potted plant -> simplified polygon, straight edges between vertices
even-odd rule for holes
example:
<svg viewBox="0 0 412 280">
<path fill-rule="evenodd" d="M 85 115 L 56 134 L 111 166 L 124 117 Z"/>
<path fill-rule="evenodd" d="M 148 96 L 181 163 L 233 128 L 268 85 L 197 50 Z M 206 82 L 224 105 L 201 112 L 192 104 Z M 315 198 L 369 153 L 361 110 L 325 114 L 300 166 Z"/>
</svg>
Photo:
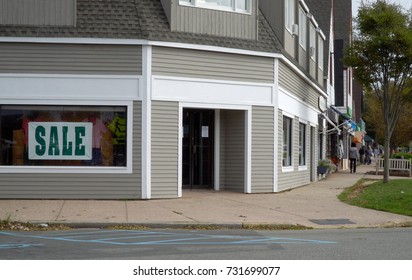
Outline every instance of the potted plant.
<svg viewBox="0 0 412 280">
<path fill-rule="evenodd" d="M 336 165 L 329 159 L 322 159 L 318 161 L 317 172 L 317 173 L 322 175 L 330 173 L 334 173 L 332 172 L 336 171 Z"/>
</svg>

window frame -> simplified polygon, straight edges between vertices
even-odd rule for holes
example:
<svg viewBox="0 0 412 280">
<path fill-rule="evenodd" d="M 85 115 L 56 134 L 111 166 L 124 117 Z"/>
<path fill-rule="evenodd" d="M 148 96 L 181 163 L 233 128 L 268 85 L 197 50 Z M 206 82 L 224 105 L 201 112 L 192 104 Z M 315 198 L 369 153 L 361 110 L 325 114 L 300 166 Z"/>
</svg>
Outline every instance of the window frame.
<svg viewBox="0 0 412 280">
<path fill-rule="evenodd" d="M 303 122 L 299 122 L 299 166 L 302 167 L 307 166 L 307 124 Z"/>
<path fill-rule="evenodd" d="M 316 46 L 317 42 L 316 37 L 316 27 L 312 21 L 309 26 L 309 48 L 310 52 L 309 55 L 312 60 L 316 62 L 317 49 Z M 310 49 L 314 48 L 313 49 L 313 50 Z"/>
<path fill-rule="evenodd" d="M 282 141 L 282 170 L 283 172 L 288 171 L 293 171 L 293 117 L 291 117 L 287 115 L 283 115 L 283 120 Z M 285 158 L 285 154 L 286 152 L 286 156 Z"/>
<path fill-rule="evenodd" d="M 305 9 L 300 5 L 299 8 L 299 43 L 303 50 L 307 51 L 307 17 Z"/>
<path fill-rule="evenodd" d="M 2 104 L 6 106 L 10 105 L 23 106 L 103 106 L 122 106 L 126 107 L 127 122 L 126 127 L 127 134 L 126 139 L 126 151 L 127 155 L 126 162 L 126 166 L 46 166 L 32 166 L 0 165 L 0 173 L 44 173 L 81 174 L 103 174 L 107 173 L 120 174 L 132 174 L 133 152 L 132 145 L 133 147 L 133 113 L 134 107 L 132 101 L 103 101 L 99 102 L 95 101 L 55 101 L 51 100 L 47 101 L 31 100 L 17 100 L 15 101 L 11 100 Z"/>
<path fill-rule="evenodd" d="M 293 26 L 295 23 L 295 0 L 286 0 L 285 3 L 285 27 L 292 35 L 292 30 Z"/>
<path fill-rule="evenodd" d="M 215 10 L 245 14 L 251 14 L 252 10 L 252 1 L 254 0 L 230 0 L 231 2 L 231 6 L 225 6 L 213 5 L 212 3 L 202 2 L 205 0 L 179 0 L 179 5 L 199 8 Z M 237 7 L 238 1 L 244 1 L 246 5 L 246 9 L 238 9 Z"/>
<path fill-rule="evenodd" d="M 325 40 L 320 36 L 318 36 L 318 66 L 321 71 L 325 70 L 324 69 L 324 46 Z"/>
</svg>

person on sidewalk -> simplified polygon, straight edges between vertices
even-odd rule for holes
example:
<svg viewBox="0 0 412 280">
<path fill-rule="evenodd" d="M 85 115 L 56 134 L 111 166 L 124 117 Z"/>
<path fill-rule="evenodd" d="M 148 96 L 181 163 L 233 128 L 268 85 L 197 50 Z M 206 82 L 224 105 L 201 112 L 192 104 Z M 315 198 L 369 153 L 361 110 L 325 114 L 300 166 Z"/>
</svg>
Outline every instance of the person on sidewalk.
<svg viewBox="0 0 412 280">
<path fill-rule="evenodd" d="M 350 168 L 350 173 L 356 173 L 356 168 L 357 162 L 359 159 L 359 155 L 358 151 L 356 147 L 356 144 L 353 142 L 351 145 L 350 152 L 349 150 Z"/>
<path fill-rule="evenodd" d="M 360 148 L 359 152 L 360 158 L 360 164 L 365 164 L 365 157 L 366 147 L 364 145 Z"/>
</svg>

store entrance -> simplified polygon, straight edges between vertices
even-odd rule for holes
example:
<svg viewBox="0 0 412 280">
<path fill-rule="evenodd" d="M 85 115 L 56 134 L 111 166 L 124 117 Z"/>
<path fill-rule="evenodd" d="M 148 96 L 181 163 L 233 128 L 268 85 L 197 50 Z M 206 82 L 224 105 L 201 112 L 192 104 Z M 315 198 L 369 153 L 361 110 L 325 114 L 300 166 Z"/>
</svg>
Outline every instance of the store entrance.
<svg viewBox="0 0 412 280">
<path fill-rule="evenodd" d="M 182 177 L 183 188 L 213 188 L 214 154 L 214 121 L 215 119 L 214 110 L 194 109 L 183 109 L 183 142 Z"/>
</svg>

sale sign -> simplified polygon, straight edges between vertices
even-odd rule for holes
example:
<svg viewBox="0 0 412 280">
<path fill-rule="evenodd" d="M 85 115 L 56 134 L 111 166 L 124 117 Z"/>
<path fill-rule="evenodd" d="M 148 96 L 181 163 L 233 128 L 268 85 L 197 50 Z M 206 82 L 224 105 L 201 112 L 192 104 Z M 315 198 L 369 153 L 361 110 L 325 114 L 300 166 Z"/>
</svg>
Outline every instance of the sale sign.
<svg viewBox="0 0 412 280">
<path fill-rule="evenodd" d="M 92 123 L 88 122 L 29 122 L 28 153 L 29 153 L 28 158 L 31 160 L 92 160 Z"/>
</svg>

